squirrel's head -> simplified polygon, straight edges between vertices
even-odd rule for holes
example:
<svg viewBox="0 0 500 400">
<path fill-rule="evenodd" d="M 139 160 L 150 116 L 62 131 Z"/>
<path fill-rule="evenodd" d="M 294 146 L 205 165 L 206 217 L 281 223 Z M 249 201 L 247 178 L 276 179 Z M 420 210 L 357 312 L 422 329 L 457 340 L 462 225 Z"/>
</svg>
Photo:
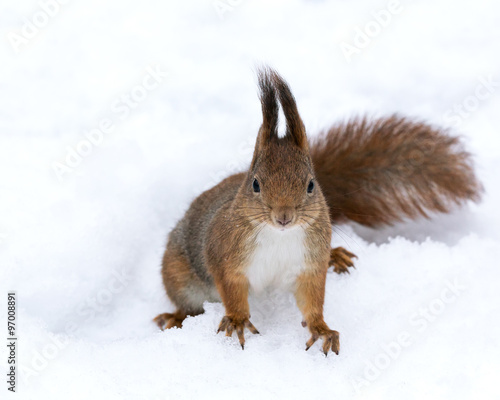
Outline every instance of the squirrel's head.
<svg viewBox="0 0 500 400">
<path fill-rule="evenodd" d="M 286 82 L 272 69 L 266 68 L 259 71 L 258 78 L 263 116 L 263 121 L 258 134 L 252 162 L 247 176 L 240 192 L 251 206 L 249 213 L 253 220 L 259 223 L 266 223 L 282 230 L 301 225 L 306 226 L 311 224 L 323 208 L 324 198 L 316 181 L 309 151 L 305 128 L 298 112 L 295 100 Z M 278 100 L 281 105 L 282 110 L 286 120 L 286 131 L 283 137 L 278 137 L 278 125 L 279 107 Z"/>
</svg>

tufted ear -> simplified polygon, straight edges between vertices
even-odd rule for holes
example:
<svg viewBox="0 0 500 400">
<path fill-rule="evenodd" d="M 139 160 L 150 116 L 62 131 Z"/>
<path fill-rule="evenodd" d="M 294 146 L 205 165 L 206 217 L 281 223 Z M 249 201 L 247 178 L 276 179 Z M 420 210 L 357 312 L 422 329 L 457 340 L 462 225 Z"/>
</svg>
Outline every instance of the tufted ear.
<svg viewBox="0 0 500 400">
<path fill-rule="evenodd" d="M 257 143 L 257 147 L 261 148 L 271 141 L 277 139 L 278 135 L 277 131 L 278 123 L 279 109 L 275 89 L 273 85 L 273 71 L 266 67 L 259 70 L 258 75 L 258 80 L 260 91 L 260 97 L 263 117 L 263 121 L 259 133 Z"/>
<path fill-rule="evenodd" d="M 260 92 L 260 97 L 262 109 L 263 121 L 259 131 L 251 167 L 255 165 L 259 154 L 268 144 L 274 141 L 285 141 L 307 152 L 308 152 L 308 143 L 304 126 L 297 109 L 297 105 L 288 85 L 278 73 L 269 67 L 263 67 L 258 72 L 258 81 Z M 285 135 L 281 140 L 278 135 L 279 102 L 280 103 L 286 120 L 286 131 Z"/>
<path fill-rule="evenodd" d="M 283 111 L 286 121 L 286 133 L 285 138 L 293 143 L 303 150 L 308 151 L 308 143 L 304 125 L 299 115 L 295 99 L 286 81 L 274 70 L 270 70 L 271 77 Z"/>
</svg>

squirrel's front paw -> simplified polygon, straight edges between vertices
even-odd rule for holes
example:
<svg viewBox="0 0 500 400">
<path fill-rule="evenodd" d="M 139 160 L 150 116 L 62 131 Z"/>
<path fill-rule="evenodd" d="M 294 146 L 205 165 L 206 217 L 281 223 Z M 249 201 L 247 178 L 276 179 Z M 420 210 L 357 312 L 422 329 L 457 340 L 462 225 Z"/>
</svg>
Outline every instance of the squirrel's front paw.
<svg viewBox="0 0 500 400">
<path fill-rule="evenodd" d="M 338 247 L 331 250 L 330 257 L 329 265 L 334 267 L 334 272 L 339 274 L 344 273 L 350 273 L 348 267 L 354 267 L 354 263 L 353 263 L 352 259 L 357 257 L 356 255 L 348 251 L 342 247 Z"/>
<path fill-rule="evenodd" d="M 244 337 L 244 329 L 247 328 L 254 334 L 259 334 L 258 330 L 255 328 L 248 318 L 239 319 L 228 317 L 230 316 L 224 316 L 220 323 L 217 333 L 225 331 L 227 336 L 231 337 L 234 331 L 237 333 L 242 349 L 244 349 L 245 340 Z"/>
<path fill-rule="evenodd" d="M 306 346 L 306 351 L 321 337 L 323 341 L 323 353 L 327 356 L 330 350 L 338 355 L 339 353 L 339 332 L 334 330 L 326 329 L 318 329 L 320 330 L 311 329 L 312 334 L 311 338 L 307 341 Z"/>
</svg>

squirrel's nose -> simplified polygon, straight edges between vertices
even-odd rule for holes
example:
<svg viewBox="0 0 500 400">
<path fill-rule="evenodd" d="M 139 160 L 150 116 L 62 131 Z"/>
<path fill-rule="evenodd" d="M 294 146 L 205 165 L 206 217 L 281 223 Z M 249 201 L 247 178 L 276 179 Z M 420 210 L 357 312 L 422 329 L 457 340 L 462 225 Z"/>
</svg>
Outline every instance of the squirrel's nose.
<svg viewBox="0 0 500 400">
<path fill-rule="evenodd" d="M 289 217 L 285 214 L 282 215 L 276 218 L 276 220 L 280 225 L 285 226 L 291 222 L 291 218 Z"/>
<path fill-rule="evenodd" d="M 273 217 L 275 224 L 279 227 L 284 227 L 290 224 L 291 226 L 291 223 L 294 219 L 294 215 L 295 215 L 294 211 L 292 207 L 281 206 L 273 210 Z"/>
</svg>

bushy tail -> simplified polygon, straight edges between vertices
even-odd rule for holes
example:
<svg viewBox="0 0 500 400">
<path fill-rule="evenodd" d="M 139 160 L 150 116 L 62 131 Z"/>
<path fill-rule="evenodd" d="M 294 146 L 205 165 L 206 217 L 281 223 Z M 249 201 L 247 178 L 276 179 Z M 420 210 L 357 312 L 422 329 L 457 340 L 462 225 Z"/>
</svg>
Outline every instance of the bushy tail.
<svg viewBox="0 0 500 400">
<path fill-rule="evenodd" d="M 369 226 L 389 224 L 405 219 L 420 216 L 428 217 L 428 212 L 449 212 L 453 205 L 462 204 L 468 200 L 479 201 L 482 190 L 482 186 L 475 175 L 470 154 L 464 150 L 459 138 L 450 136 L 444 131 L 420 122 L 416 122 L 398 116 L 371 120 L 366 118 L 354 119 L 334 126 L 310 144 L 310 150 L 316 175 L 328 203 L 333 222 L 348 219 Z"/>
</svg>

